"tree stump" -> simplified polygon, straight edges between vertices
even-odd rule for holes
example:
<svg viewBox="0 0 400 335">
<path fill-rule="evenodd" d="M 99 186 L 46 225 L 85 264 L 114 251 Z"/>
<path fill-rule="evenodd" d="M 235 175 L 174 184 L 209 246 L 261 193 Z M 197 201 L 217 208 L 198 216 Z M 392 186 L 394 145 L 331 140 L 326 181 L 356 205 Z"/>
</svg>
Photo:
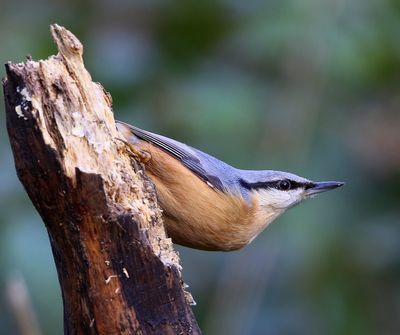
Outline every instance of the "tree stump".
<svg viewBox="0 0 400 335">
<path fill-rule="evenodd" d="M 179 258 L 165 232 L 153 185 L 122 141 L 116 129 L 111 106 L 111 96 L 98 84 L 93 82 L 83 63 L 82 56 L 83 47 L 77 38 L 63 27 L 54 24 L 50 29 L 58 47 L 59 54 L 37 62 L 29 59 L 23 64 L 6 64 L 6 77 L 3 82 L 6 110 L 7 127 L 18 176 L 25 188 L 31 200 L 43 219 L 49 235 L 62 292 L 64 311 L 64 334 L 201 334 L 189 305 L 193 302 L 189 293 L 184 291 L 180 271 Z"/>
</svg>

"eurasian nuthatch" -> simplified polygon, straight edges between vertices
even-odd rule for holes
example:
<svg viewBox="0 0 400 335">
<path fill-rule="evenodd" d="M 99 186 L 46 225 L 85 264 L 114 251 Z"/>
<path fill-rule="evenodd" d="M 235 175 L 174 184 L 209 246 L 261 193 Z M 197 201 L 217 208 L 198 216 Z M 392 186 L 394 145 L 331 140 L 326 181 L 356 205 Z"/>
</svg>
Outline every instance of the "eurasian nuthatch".
<svg viewBox="0 0 400 335">
<path fill-rule="evenodd" d="M 241 248 L 249 243 L 270 223 L 289 208 L 319 193 L 342 186 L 345 183 L 335 181 L 315 182 L 290 173 L 269 170 L 257 171 L 237 169 L 201 151 L 169 138 L 146 131 L 122 122 L 117 122 L 117 128 L 131 148 L 145 163 L 146 172 L 155 184 L 166 227 L 167 233 L 175 243 L 198 249 L 227 251 Z"/>
</svg>

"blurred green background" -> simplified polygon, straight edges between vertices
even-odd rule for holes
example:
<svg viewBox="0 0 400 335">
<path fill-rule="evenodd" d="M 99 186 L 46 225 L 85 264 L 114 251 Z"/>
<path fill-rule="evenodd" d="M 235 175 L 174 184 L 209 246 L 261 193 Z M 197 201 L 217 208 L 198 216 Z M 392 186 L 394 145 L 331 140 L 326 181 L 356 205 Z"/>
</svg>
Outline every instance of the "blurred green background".
<svg viewBox="0 0 400 335">
<path fill-rule="evenodd" d="M 184 267 L 184 278 L 197 302 L 194 310 L 203 332 L 208 335 L 299 334 L 400 334 L 400 0 L 330 0 L 177 1 L 156 0 L 140 1 L 49 1 L 0 1 L 0 63 L 24 61 L 26 55 L 31 54 L 34 59 L 46 58 L 56 51 L 49 33 L 49 24 L 56 22 L 69 28 L 84 44 L 86 65 L 95 80 L 99 82 L 112 94 L 116 118 L 174 138 L 199 148 L 237 167 L 252 169 L 275 169 L 293 172 L 315 180 L 345 180 L 347 187 L 320 196 L 293 209 L 277 220 L 250 245 L 240 251 L 229 253 L 207 252 L 178 247 Z M 18 334 L 15 318 L 6 297 L 7 282 L 17 273 L 24 278 L 43 334 L 62 334 L 62 309 L 60 292 L 47 234 L 41 221 L 16 176 L 5 126 L 4 107 L 1 102 L 0 183 L 0 334 Z"/>
</svg>

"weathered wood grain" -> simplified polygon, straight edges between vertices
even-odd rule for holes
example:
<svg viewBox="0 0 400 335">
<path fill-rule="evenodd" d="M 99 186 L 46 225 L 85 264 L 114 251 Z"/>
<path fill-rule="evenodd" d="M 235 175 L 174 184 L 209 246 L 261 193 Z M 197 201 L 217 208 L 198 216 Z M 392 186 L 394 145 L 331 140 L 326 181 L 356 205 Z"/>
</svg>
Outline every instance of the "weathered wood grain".
<svg viewBox="0 0 400 335">
<path fill-rule="evenodd" d="M 29 59 L 23 64 L 6 64 L 6 77 L 3 83 L 6 108 L 7 127 L 14 157 L 17 173 L 29 196 L 45 223 L 50 239 L 63 297 L 65 334 L 201 334 L 190 307 L 191 295 L 183 290 L 178 257 L 165 233 L 154 187 L 138 167 L 117 133 L 111 108 L 111 96 L 98 84 L 93 82 L 83 63 L 82 56 L 83 47 L 77 38 L 64 28 L 53 24 L 52 33 L 60 52 L 46 60 L 36 62 Z"/>
</svg>

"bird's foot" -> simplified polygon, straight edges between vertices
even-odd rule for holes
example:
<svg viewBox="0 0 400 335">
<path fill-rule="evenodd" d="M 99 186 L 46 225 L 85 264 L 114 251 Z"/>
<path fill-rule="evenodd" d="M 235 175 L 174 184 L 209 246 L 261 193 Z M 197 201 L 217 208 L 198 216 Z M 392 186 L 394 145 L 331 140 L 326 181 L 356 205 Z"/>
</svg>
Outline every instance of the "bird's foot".
<svg viewBox="0 0 400 335">
<path fill-rule="evenodd" d="M 150 161 L 152 157 L 150 153 L 148 151 L 137 149 L 134 144 L 128 142 L 120 138 L 117 138 L 117 139 L 125 144 L 129 152 L 140 162 L 145 164 Z"/>
</svg>

